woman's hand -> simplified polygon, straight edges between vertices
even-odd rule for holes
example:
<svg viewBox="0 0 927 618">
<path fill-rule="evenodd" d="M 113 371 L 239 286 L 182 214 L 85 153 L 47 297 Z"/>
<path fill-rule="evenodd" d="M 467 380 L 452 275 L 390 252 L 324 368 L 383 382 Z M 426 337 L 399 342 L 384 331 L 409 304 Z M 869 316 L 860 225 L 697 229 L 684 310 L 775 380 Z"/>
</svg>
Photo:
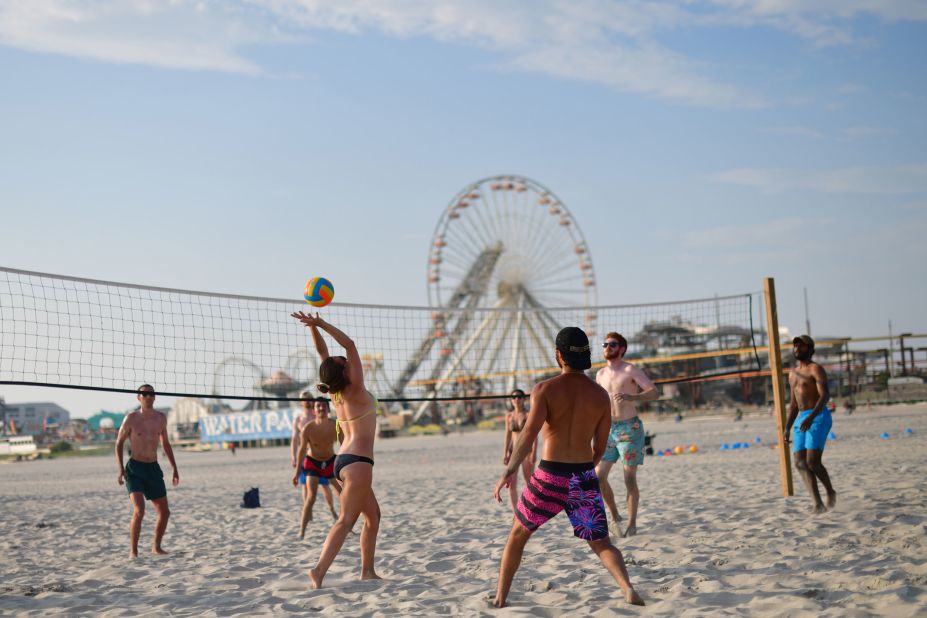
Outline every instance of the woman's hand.
<svg viewBox="0 0 927 618">
<path fill-rule="evenodd" d="M 324 322 L 317 312 L 315 316 L 300 311 L 289 314 L 294 318 L 295 318 L 308 327 L 323 327 Z"/>
</svg>

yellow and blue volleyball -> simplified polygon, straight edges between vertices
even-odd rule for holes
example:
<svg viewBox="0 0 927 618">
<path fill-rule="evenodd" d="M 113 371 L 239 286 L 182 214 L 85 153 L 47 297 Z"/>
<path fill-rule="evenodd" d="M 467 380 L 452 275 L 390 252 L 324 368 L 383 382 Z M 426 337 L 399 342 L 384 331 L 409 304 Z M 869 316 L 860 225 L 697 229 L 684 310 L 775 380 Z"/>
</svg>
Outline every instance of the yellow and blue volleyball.
<svg viewBox="0 0 927 618">
<path fill-rule="evenodd" d="M 331 303 L 334 297 L 334 289 L 332 283 L 328 280 L 322 277 L 314 277 L 307 282 L 304 295 L 306 302 L 315 307 L 323 307 Z"/>
</svg>

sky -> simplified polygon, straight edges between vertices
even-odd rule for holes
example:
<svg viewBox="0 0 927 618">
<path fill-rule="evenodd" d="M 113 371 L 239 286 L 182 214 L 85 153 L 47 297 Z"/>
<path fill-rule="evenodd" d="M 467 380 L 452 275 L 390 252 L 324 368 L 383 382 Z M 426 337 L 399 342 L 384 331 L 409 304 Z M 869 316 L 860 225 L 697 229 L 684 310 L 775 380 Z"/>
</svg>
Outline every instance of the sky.
<svg viewBox="0 0 927 618">
<path fill-rule="evenodd" d="M 807 287 L 812 334 L 862 337 L 897 332 L 927 332 L 927 151 L 927 3 L 883 0 L 493 1 L 126 0 L 0 0 L 0 266 L 182 289 L 297 298 L 308 276 L 323 274 L 335 283 L 337 302 L 427 305 L 426 266 L 433 232 L 448 202 L 467 184 L 492 175 L 519 174 L 540 182 L 559 196 L 583 230 L 594 262 L 600 304 L 656 302 L 760 291 L 767 276 L 776 278 L 780 323 L 795 332 L 804 330 L 803 290 Z M 78 417 L 134 404 L 124 397 L 0 386 L 7 403 L 56 400 Z"/>
</svg>

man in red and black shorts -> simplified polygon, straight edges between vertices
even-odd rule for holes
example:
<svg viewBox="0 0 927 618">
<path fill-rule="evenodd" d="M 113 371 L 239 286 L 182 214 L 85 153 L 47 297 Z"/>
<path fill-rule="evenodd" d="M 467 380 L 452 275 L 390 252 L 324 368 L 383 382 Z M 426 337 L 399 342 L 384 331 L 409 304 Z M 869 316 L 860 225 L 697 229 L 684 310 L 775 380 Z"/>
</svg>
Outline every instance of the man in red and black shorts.
<svg viewBox="0 0 927 618">
<path fill-rule="evenodd" d="M 334 508 L 334 502 L 330 484 L 340 493 L 340 484 L 334 477 L 334 469 L 336 434 L 335 423 L 329 416 L 329 405 L 325 399 L 320 398 L 314 401 L 315 419 L 304 425 L 301 431 L 299 448 L 296 460 L 301 463 L 293 477 L 293 485 L 305 483 L 307 490 L 302 509 L 299 538 L 303 539 L 307 524 L 312 518 L 312 510 L 320 484 L 333 518 L 337 520 L 337 514 Z"/>
</svg>

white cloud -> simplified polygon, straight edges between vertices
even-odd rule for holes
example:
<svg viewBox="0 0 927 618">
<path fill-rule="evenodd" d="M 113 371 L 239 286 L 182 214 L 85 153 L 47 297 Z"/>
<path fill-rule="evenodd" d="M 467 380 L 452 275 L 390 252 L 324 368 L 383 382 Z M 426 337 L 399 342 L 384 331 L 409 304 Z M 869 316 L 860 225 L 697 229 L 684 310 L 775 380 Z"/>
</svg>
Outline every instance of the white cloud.
<svg viewBox="0 0 927 618">
<path fill-rule="evenodd" d="M 265 72 L 260 65 L 246 55 L 249 45 L 303 41 L 314 31 L 333 31 L 351 34 L 374 32 L 398 38 L 426 37 L 441 42 L 475 47 L 499 53 L 498 65 L 509 70 L 539 72 L 558 77 L 600 83 L 619 90 L 695 105 L 724 108 L 763 106 L 761 97 L 711 76 L 711 68 L 658 42 L 669 31 L 707 27 L 767 27 L 787 31 L 821 45 L 852 43 L 851 19 L 864 14 L 888 21 L 927 19 L 927 6 L 915 1 L 841 0 L 763 0 L 755 3 L 742 0 L 632 0 L 620 3 L 607 0 L 539 0 L 528 2 L 498 2 L 487 0 L 171 0 L 0 0 L 0 44 L 40 52 L 55 53 L 119 63 L 134 63 L 174 69 L 211 70 L 250 74 Z"/>
<path fill-rule="evenodd" d="M 798 126 L 791 126 L 789 127 L 769 127 L 761 129 L 762 131 L 767 133 L 801 137 L 809 137 L 817 139 L 823 138 L 824 134 L 817 130 L 808 127 Z"/>
<path fill-rule="evenodd" d="M 809 191 L 832 194 L 906 195 L 927 193 L 927 164 L 920 163 L 891 167 L 850 167 L 819 171 L 793 170 L 778 168 L 743 168 L 728 170 L 712 175 L 711 179 L 717 182 L 732 184 L 755 188 L 767 193 L 779 193 L 795 191 Z"/>
<path fill-rule="evenodd" d="M 860 93 L 865 91 L 866 87 L 861 84 L 853 82 L 848 82 L 843 84 L 842 84 L 837 88 L 837 92 L 841 94 L 847 95 Z"/>
<path fill-rule="evenodd" d="M 648 95 L 709 107 L 755 107 L 763 104 L 759 97 L 703 75 L 703 67 L 696 62 L 655 43 L 650 36 L 655 32 L 690 23 L 692 17 L 681 8 L 668 3 L 652 2 L 628 2 L 620 4 L 601 0 L 574 2 L 560 0 L 526 3 L 502 3 L 485 0 L 461 0 L 438 2 L 415 0 L 370 3 L 365 1 L 326 3 L 309 0 L 293 3 L 280 0 L 257 0 L 287 22 L 310 28 L 325 28 L 353 34 L 376 31 L 403 38 L 422 36 L 449 43 L 468 45 L 502 53 L 499 68 L 549 74 L 557 77 L 600 83 L 622 91 Z"/>
<path fill-rule="evenodd" d="M 809 228 L 809 221 L 798 218 L 785 218 L 776 220 L 753 224 L 729 224 L 705 229 L 688 231 L 685 236 L 685 245 L 691 249 L 706 249 L 726 251 L 737 248 L 761 248 L 778 247 L 790 237 Z"/>
<path fill-rule="evenodd" d="M 172 69 L 211 70 L 251 74 L 261 72 L 258 65 L 240 54 L 238 50 L 247 45 L 270 41 L 275 35 L 268 29 L 255 29 L 250 21 L 253 17 L 245 9 L 217 3 L 176 0 L 169 2 L 124 2 L 114 1 L 80 2 L 73 0 L 36 0 L 27 2 L 0 1 L 0 44 L 38 52 L 54 53 L 116 63 L 140 64 Z"/>
<path fill-rule="evenodd" d="M 790 33 L 803 38 L 818 46 L 845 45 L 858 42 L 852 31 L 852 20 L 862 17 L 869 17 L 890 23 L 905 21 L 927 21 L 927 4 L 919 0 L 706 0 L 695 5 L 709 4 L 717 8 L 719 12 L 711 16 L 721 23 L 737 24 L 743 26 L 764 26 Z"/>
<path fill-rule="evenodd" d="M 896 130 L 889 128 L 875 127 L 862 125 L 845 127 L 842 131 L 843 135 L 851 139 L 860 139 L 876 137 L 884 137 L 896 134 Z"/>
</svg>

